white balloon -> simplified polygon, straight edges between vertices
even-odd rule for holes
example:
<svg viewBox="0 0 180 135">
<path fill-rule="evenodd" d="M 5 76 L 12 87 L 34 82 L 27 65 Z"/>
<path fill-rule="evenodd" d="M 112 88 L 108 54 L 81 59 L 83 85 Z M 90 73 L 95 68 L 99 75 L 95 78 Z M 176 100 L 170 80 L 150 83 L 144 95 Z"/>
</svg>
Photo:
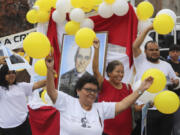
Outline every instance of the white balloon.
<svg viewBox="0 0 180 135">
<path fill-rule="evenodd" d="M 66 13 L 70 11 L 72 7 L 70 1 L 71 0 L 58 0 L 56 4 L 56 10 L 57 10 L 61 12 L 65 12 Z"/>
<path fill-rule="evenodd" d="M 86 27 L 90 28 L 91 29 L 95 28 L 94 27 L 94 23 L 91 19 L 87 18 L 83 20 L 80 25 L 81 28 Z"/>
<path fill-rule="evenodd" d="M 118 16 L 123 16 L 127 14 L 129 10 L 129 6 L 127 1 L 125 0 L 116 0 L 112 5 L 112 9 L 114 13 Z"/>
<path fill-rule="evenodd" d="M 138 24 L 138 32 L 142 33 L 141 32 L 143 31 L 145 31 L 143 30 L 152 24 L 152 23 L 150 19 L 148 19 L 144 21 L 139 21 Z"/>
<path fill-rule="evenodd" d="M 113 15 L 112 6 L 107 4 L 104 2 L 100 4 L 98 10 L 99 15 L 104 18 L 108 18 L 112 16 Z"/>
<path fill-rule="evenodd" d="M 157 15 L 162 14 L 167 14 L 173 18 L 175 24 L 176 22 L 177 17 L 175 13 L 173 13 L 175 12 L 169 9 L 164 9 L 160 10 L 157 14 Z"/>
<path fill-rule="evenodd" d="M 56 10 L 55 10 L 52 15 L 52 19 L 57 23 L 58 23 L 58 24 L 63 22 L 64 20 L 65 22 L 66 17 L 66 13 L 60 13 Z"/>
<path fill-rule="evenodd" d="M 85 14 L 83 10 L 79 8 L 74 8 L 70 13 L 70 19 L 76 22 L 82 22 L 85 18 Z"/>
</svg>

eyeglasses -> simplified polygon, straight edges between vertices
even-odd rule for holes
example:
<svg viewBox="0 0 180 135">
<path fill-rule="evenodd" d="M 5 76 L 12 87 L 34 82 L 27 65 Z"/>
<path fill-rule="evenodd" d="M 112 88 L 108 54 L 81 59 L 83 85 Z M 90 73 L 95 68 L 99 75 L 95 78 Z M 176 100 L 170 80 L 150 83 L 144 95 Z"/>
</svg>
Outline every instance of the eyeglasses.
<svg viewBox="0 0 180 135">
<path fill-rule="evenodd" d="M 97 94 L 99 91 L 100 90 L 88 88 L 81 88 L 83 89 L 89 93 L 92 93 Z"/>
</svg>

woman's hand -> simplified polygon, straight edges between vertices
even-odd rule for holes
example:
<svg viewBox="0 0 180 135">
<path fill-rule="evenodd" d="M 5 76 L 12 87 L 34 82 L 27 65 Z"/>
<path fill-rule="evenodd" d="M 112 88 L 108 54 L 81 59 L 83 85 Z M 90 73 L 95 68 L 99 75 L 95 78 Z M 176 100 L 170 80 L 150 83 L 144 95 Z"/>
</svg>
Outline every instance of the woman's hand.
<svg viewBox="0 0 180 135">
<path fill-rule="evenodd" d="M 6 64 L 5 58 L 8 58 L 4 56 L 0 56 L 0 64 Z"/>
<path fill-rule="evenodd" d="M 95 49 L 98 49 L 100 46 L 100 42 L 98 38 L 95 38 L 93 42 L 93 45 Z"/>
<path fill-rule="evenodd" d="M 53 70 L 54 68 L 54 60 L 53 56 L 47 56 L 45 59 L 46 65 L 48 69 Z"/>
<path fill-rule="evenodd" d="M 149 76 L 151 77 L 147 77 L 141 84 L 139 88 L 140 91 L 144 92 L 146 90 L 152 85 L 153 81 L 153 77 Z"/>
</svg>

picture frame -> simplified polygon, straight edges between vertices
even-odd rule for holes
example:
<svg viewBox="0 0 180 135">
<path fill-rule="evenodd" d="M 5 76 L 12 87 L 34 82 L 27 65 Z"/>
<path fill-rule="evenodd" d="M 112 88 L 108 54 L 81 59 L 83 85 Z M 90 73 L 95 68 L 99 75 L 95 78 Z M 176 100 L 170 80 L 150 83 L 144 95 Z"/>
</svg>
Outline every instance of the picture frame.
<svg viewBox="0 0 180 135">
<path fill-rule="evenodd" d="M 84 75 L 88 74 L 93 75 L 92 67 L 92 63 L 94 54 L 94 47 L 92 46 L 89 48 L 79 48 L 78 45 L 76 45 L 74 37 L 74 35 L 68 35 L 64 34 L 63 37 L 63 42 L 61 50 L 61 60 L 59 72 L 58 85 L 58 90 L 62 91 L 72 96 L 76 97 L 76 93 L 74 89 L 76 83 L 79 78 L 83 75 Z M 100 73 L 104 76 L 105 72 L 106 58 L 107 53 L 107 49 L 108 33 L 104 31 L 105 32 L 100 32 L 96 33 L 96 37 L 100 40 L 99 57 L 99 69 Z"/>
<path fill-rule="evenodd" d="M 9 68 L 9 70 L 19 70 L 31 68 L 30 64 L 26 61 L 26 59 L 14 52 L 4 45 L 2 44 L 0 44 L 0 48 L 1 48 L 0 50 L 4 53 L 2 54 L 8 58 L 5 59 L 7 64 Z"/>
</svg>

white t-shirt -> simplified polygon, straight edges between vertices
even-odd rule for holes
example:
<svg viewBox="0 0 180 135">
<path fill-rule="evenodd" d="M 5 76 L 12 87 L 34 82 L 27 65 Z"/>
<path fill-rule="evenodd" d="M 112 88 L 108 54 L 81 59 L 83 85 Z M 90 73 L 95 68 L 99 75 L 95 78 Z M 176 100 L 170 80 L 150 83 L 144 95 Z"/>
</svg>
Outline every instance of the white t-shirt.
<svg viewBox="0 0 180 135">
<path fill-rule="evenodd" d="M 33 83 L 26 83 L 22 82 L 24 83 L 19 83 L 16 85 L 11 85 L 9 86 L 9 90 L 5 90 L 5 88 L 4 87 L 0 87 L 0 127 L 3 128 L 11 128 L 16 127 L 23 123 L 26 119 L 28 113 L 27 104 L 27 99 L 26 97 L 32 94 Z"/>
<path fill-rule="evenodd" d="M 174 79 L 178 79 L 178 78 L 175 73 L 171 65 L 165 61 L 159 60 L 160 62 L 157 64 L 153 64 L 155 63 L 150 62 L 147 60 L 145 55 L 141 53 L 138 57 L 134 58 L 134 63 L 136 70 L 136 74 L 135 81 L 136 81 L 140 80 L 142 76 L 145 71 L 151 68 L 156 68 L 160 70 L 165 74 L 167 81 L 167 83 L 170 83 L 170 79 L 172 78 Z"/>
<path fill-rule="evenodd" d="M 175 73 L 173 69 L 170 64 L 165 61 L 159 60 L 159 63 L 158 64 L 154 64 L 154 63 L 148 61 L 145 55 L 141 53 L 138 57 L 134 58 L 134 63 L 136 70 L 135 82 L 139 80 L 141 80 L 141 78 L 145 71 L 151 68 L 156 68 L 162 71 L 165 75 L 167 80 L 167 84 L 171 83 L 170 80 L 171 78 L 175 79 L 179 79 L 178 78 Z M 137 101 L 138 104 L 145 104 L 149 99 L 149 101 L 153 101 L 155 96 L 161 92 L 155 93 L 150 93 L 147 91 L 145 91 L 140 97 Z M 156 110 L 156 109 L 157 108 L 153 107 L 149 109 Z"/>
<path fill-rule="evenodd" d="M 57 100 L 55 104 L 55 106 L 60 112 L 60 135 L 102 135 L 104 122 L 105 119 L 110 119 L 115 117 L 115 103 L 109 102 L 111 103 L 104 102 L 98 103 L 94 103 L 91 110 L 89 111 L 84 110 L 81 106 L 78 99 L 70 96 L 65 93 L 58 91 L 58 95 Z"/>
</svg>

